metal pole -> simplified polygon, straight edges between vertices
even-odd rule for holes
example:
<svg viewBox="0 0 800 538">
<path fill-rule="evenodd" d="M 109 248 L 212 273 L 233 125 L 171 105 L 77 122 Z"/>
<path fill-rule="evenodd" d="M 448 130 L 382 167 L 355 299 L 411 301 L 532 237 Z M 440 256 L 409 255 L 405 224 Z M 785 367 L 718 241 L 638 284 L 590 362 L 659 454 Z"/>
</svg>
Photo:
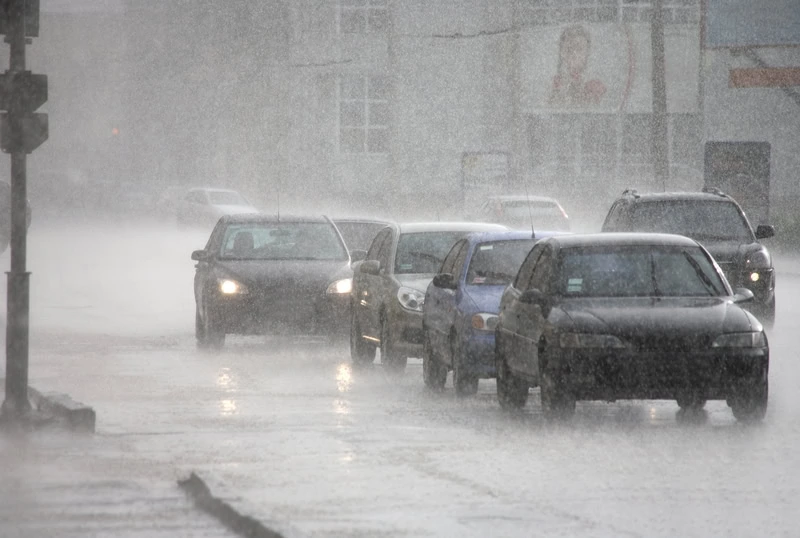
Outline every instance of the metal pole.
<svg viewBox="0 0 800 538">
<path fill-rule="evenodd" d="M 652 90 L 653 112 L 652 148 L 655 177 L 656 181 L 661 183 L 662 187 L 666 192 L 669 179 L 668 143 L 667 114 L 667 98 L 665 78 L 665 51 L 662 0 L 653 0 L 652 5 L 651 34 L 652 62 Z"/>
<path fill-rule="evenodd" d="M 11 137 L 18 137 L 13 146 L 15 150 L 11 155 L 11 238 L 10 242 L 11 256 L 7 284 L 6 372 L 5 397 L 2 407 L 2 418 L 7 419 L 19 419 L 30 411 L 31 406 L 28 397 L 29 286 L 29 274 L 26 269 L 27 226 L 26 154 L 19 142 L 22 137 L 21 117 L 24 113 L 19 94 L 10 97 L 8 116 Z M 10 0 L 7 42 L 10 46 L 9 76 L 25 70 L 25 25 L 24 20 L 25 0 Z"/>
</svg>

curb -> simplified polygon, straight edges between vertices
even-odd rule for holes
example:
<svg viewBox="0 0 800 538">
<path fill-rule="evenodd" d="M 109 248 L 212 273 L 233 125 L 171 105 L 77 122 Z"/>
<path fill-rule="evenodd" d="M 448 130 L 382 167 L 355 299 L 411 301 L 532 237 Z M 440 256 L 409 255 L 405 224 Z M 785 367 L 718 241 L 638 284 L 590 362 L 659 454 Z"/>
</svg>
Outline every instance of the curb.
<svg viewBox="0 0 800 538">
<path fill-rule="evenodd" d="M 37 411 L 45 415 L 50 415 L 59 419 L 72 431 L 84 433 L 95 433 L 96 414 L 93 408 L 73 400 L 66 394 L 51 392 L 43 393 L 29 386 L 28 395 L 30 400 Z"/>
<path fill-rule="evenodd" d="M 249 538 L 285 538 L 282 534 L 268 528 L 256 519 L 242 514 L 236 510 L 229 504 L 214 496 L 204 481 L 193 471 L 188 478 L 177 482 L 178 486 L 192 499 L 197 507 L 218 520 L 225 526 L 236 534 Z"/>
</svg>

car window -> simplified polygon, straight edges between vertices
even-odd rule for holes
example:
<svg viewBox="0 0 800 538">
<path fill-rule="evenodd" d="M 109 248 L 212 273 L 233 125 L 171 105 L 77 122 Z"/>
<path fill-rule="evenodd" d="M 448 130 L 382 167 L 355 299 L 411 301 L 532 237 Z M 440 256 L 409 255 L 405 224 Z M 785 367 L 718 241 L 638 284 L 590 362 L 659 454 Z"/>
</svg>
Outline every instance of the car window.
<svg viewBox="0 0 800 538">
<path fill-rule="evenodd" d="M 334 221 L 342 236 L 346 245 L 350 250 L 357 249 L 366 250 L 380 230 L 386 227 L 386 223 L 374 222 L 344 221 Z"/>
<path fill-rule="evenodd" d="M 377 258 L 380 263 L 380 267 L 383 268 L 388 272 L 391 267 L 390 262 L 392 249 L 394 242 L 394 235 L 390 229 L 381 244 L 377 254 Z"/>
<path fill-rule="evenodd" d="M 466 232 L 448 232 L 422 232 L 401 234 L 398 243 L 395 259 L 394 270 L 396 274 L 435 274 L 441 266 L 444 258 L 453 245 Z"/>
<path fill-rule="evenodd" d="M 671 233 L 687 236 L 699 240 L 736 240 L 749 242 L 754 240 L 753 232 L 741 211 L 735 203 L 728 201 L 704 200 L 659 200 L 636 203 L 631 214 L 631 229 L 635 231 Z"/>
<path fill-rule="evenodd" d="M 368 260 L 377 260 L 380 249 L 384 241 L 392 232 L 388 228 L 378 234 L 373 240 L 368 250 L 366 258 Z"/>
<path fill-rule="evenodd" d="M 475 246 L 466 277 L 466 283 L 470 285 L 508 285 L 517 273 L 523 261 L 535 244 L 535 240 L 531 239 L 503 241 L 494 241 L 481 243 Z"/>
<path fill-rule="evenodd" d="M 456 278 L 460 279 L 461 275 L 463 275 L 464 270 L 464 266 L 469 253 L 469 248 L 468 241 L 464 240 L 463 243 L 463 248 L 460 249 L 454 261 L 454 264 L 451 272 Z"/>
<path fill-rule="evenodd" d="M 252 223 L 232 224 L 227 227 L 223 238 L 220 257 L 224 259 L 268 260 L 347 260 L 347 253 L 334 227 L 328 223 L 304 222 L 271 222 L 269 223 Z"/>
<path fill-rule="evenodd" d="M 466 248 L 467 244 L 467 240 L 460 240 L 450 250 L 445 258 L 439 271 L 441 273 L 446 273 L 455 274 L 454 271 L 456 260 L 460 252 Z"/>
<path fill-rule="evenodd" d="M 617 201 L 612 206 L 601 229 L 605 232 L 610 232 L 621 231 L 624 229 L 620 227 L 623 210 L 625 203 L 621 201 Z"/>
<path fill-rule="evenodd" d="M 699 247 L 658 247 L 642 246 L 570 248 L 562 250 L 557 293 L 567 296 L 580 297 L 719 296 L 727 293 L 726 287 L 716 271 L 712 262 Z"/>
<path fill-rule="evenodd" d="M 525 285 L 529 282 L 535 263 L 543 251 L 544 245 L 542 244 L 537 244 L 530 252 L 522 264 L 513 284 L 516 289 L 522 290 Z"/>
<path fill-rule="evenodd" d="M 543 249 L 542 253 L 534 265 L 530 279 L 525 290 L 537 289 L 547 294 L 550 290 L 549 280 L 552 274 L 553 256 L 553 250 L 551 246 L 547 246 Z"/>
</svg>

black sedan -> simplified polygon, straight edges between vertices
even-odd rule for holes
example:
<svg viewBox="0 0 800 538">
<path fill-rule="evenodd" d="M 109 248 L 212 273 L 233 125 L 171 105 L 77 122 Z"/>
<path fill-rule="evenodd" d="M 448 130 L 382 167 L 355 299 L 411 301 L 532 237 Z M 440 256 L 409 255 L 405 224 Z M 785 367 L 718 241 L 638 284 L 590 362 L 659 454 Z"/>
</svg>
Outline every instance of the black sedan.
<svg viewBox="0 0 800 538">
<path fill-rule="evenodd" d="M 196 304 L 196 336 L 199 347 L 219 348 L 224 344 L 226 334 L 305 334 L 346 335 L 350 319 L 350 294 L 352 286 L 352 272 L 349 255 L 340 234 L 332 222 L 326 217 L 298 217 L 243 214 L 222 217 L 212 232 L 205 249 L 192 252 L 192 259 L 197 261 L 194 288 Z"/>
<path fill-rule="evenodd" d="M 507 409 L 524 406 L 530 386 L 540 385 L 543 411 L 549 416 L 562 417 L 573 415 L 576 400 L 674 399 L 682 409 L 700 410 L 708 399 L 725 399 L 738 420 L 761 420 L 767 409 L 769 354 L 767 339 L 761 323 L 738 304 L 752 300 L 751 291 L 740 287 L 734 294 L 720 269 L 708 252 L 694 240 L 670 234 L 610 234 L 559 236 L 540 241 L 529 254 L 515 278 L 503 294 L 496 333 L 497 391 L 500 404 Z"/>
</svg>

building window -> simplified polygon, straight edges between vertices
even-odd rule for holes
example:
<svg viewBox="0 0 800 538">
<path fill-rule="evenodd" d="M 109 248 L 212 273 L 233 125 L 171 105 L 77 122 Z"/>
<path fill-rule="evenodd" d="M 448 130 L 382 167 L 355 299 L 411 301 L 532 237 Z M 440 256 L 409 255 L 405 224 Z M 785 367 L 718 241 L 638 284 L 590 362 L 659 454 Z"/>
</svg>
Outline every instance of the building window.
<svg viewBox="0 0 800 538">
<path fill-rule="evenodd" d="M 388 13 L 387 0 L 340 0 L 338 5 L 339 19 L 339 30 L 341 34 L 381 34 L 386 32 L 388 27 Z"/>
<path fill-rule="evenodd" d="M 389 153 L 389 116 L 388 83 L 387 77 L 352 75 L 341 76 L 339 83 L 339 148 L 341 153 Z"/>
</svg>

